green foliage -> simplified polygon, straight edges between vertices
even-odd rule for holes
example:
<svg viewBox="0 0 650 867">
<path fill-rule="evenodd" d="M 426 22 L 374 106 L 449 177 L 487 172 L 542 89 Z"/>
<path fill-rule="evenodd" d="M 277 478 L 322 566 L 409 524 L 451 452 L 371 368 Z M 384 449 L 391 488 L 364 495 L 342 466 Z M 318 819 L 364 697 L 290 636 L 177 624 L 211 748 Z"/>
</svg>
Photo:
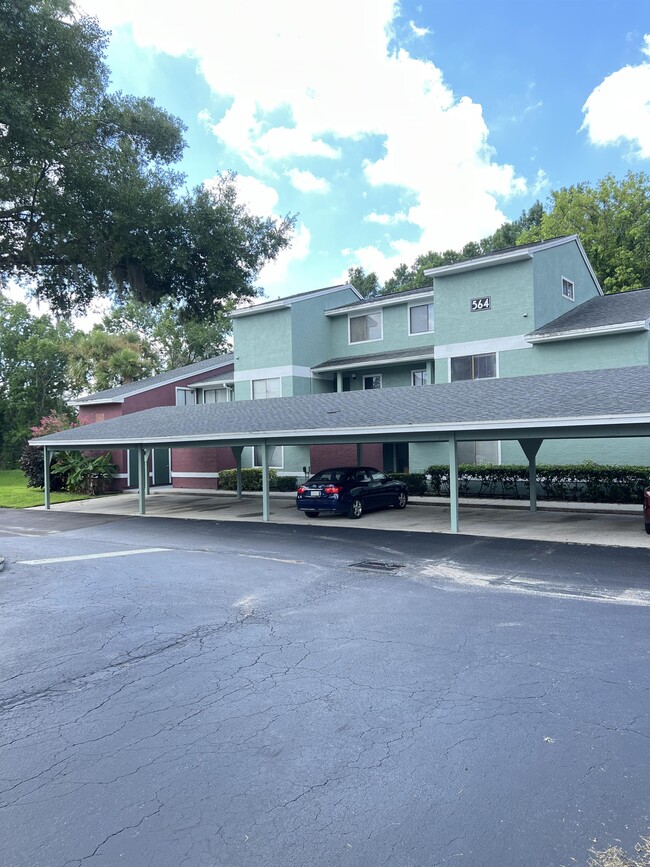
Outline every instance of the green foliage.
<svg viewBox="0 0 650 867">
<path fill-rule="evenodd" d="M 348 282 L 354 286 L 363 298 L 371 298 L 379 294 L 380 286 L 376 273 L 372 272 L 366 274 L 365 270 L 359 266 L 348 268 Z"/>
<path fill-rule="evenodd" d="M 404 482 L 407 486 L 409 495 L 414 496 L 421 496 L 428 493 L 428 487 L 425 473 L 386 473 L 390 478 Z"/>
<path fill-rule="evenodd" d="M 118 468 L 110 462 L 110 455 L 105 454 L 97 455 L 89 455 L 79 452 L 62 452 L 57 454 L 51 468 L 52 476 L 57 476 L 64 479 L 64 490 L 73 493 L 86 494 L 92 496 L 103 494 L 110 490 L 112 480 Z"/>
<path fill-rule="evenodd" d="M 242 468 L 242 490 L 247 492 L 262 491 L 262 468 Z M 269 483 L 271 491 L 295 491 L 297 487 L 297 477 L 290 477 L 278 476 L 276 470 L 269 469 Z M 237 491 L 237 469 L 227 469 L 219 471 L 219 490 Z"/>
<path fill-rule="evenodd" d="M 574 233 L 578 234 L 606 294 L 650 286 L 650 178 L 647 174 L 628 172 L 624 179 L 618 180 L 610 174 L 594 185 L 581 183 L 552 192 L 548 207 L 539 224 L 526 230 L 518 240 L 520 244 Z"/>
<path fill-rule="evenodd" d="M 183 301 L 190 316 L 210 315 L 216 303 L 257 294 L 254 283 L 260 268 L 288 244 L 294 221 L 255 218 L 237 200 L 234 175 L 223 174 L 210 186 L 179 195 L 183 179 L 176 168 L 185 147 L 182 124 L 148 99 L 109 92 L 104 58 L 107 38 L 94 19 L 81 15 L 70 0 L 0 0 L 0 275 L 20 281 L 62 314 L 83 309 L 98 296 L 131 297 L 155 304 L 168 295 Z"/>
<path fill-rule="evenodd" d="M 65 395 L 69 387 L 66 357 L 62 347 L 69 339 L 72 329 L 64 323 L 55 323 L 47 316 L 34 317 L 23 303 L 14 304 L 0 296 L 0 467 L 15 467 L 31 426 L 48 413 L 67 410 Z"/>
<path fill-rule="evenodd" d="M 72 389 L 78 394 L 107 389 L 152 375 L 156 369 L 156 358 L 147 341 L 132 331 L 121 333 L 110 333 L 96 325 L 89 333 L 77 332 L 73 335 L 67 347 L 69 376 Z"/>
<path fill-rule="evenodd" d="M 537 467 L 537 482 L 540 499 L 556 501 L 574 501 L 600 503 L 643 503 L 643 489 L 650 483 L 650 467 L 636 466 L 602 466 L 588 462 L 578 465 L 541 465 Z M 528 467 L 523 465 L 460 465 L 458 474 L 459 496 L 513 499 L 527 499 L 529 495 Z M 430 491 L 435 496 L 449 496 L 449 467 L 445 465 L 435 465 L 428 468 L 426 472 L 430 477 Z"/>
<path fill-rule="evenodd" d="M 170 370 L 222 354 L 229 349 L 228 341 L 231 325 L 228 315 L 235 306 L 234 301 L 226 301 L 221 306 L 213 308 L 211 317 L 190 317 L 184 307 L 167 295 L 157 307 L 130 299 L 115 305 L 103 319 L 102 326 L 107 332 L 118 334 L 134 331 L 146 343 L 156 359 L 156 370 Z"/>
<path fill-rule="evenodd" d="M 20 458 L 19 465 L 22 472 L 27 477 L 27 486 L 42 489 L 44 485 L 44 454 L 43 449 L 25 443 Z M 72 428 L 78 425 L 70 415 L 53 413 L 49 416 L 43 418 L 39 424 L 31 428 L 31 437 L 38 437 Z M 51 490 L 55 491 L 64 489 L 65 479 L 61 476 L 51 476 Z"/>
<path fill-rule="evenodd" d="M 28 487 L 23 473 L 19 470 L 0 470 L 0 508 L 13 508 L 18 509 L 42 506 L 44 501 L 43 492 Z M 63 492 L 53 492 L 51 496 L 51 503 L 54 504 L 82 499 L 82 496 Z"/>
</svg>

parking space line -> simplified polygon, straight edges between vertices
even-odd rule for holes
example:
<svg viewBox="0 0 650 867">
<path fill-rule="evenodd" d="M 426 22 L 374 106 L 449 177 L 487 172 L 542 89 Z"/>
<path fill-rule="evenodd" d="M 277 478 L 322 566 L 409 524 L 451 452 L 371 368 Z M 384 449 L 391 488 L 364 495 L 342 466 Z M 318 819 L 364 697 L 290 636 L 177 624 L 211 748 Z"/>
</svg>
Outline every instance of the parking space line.
<svg viewBox="0 0 650 867">
<path fill-rule="evenodd" d="M 253 559 L 259 559 L 268 560 L 276 562 L 286 563 L 291 564 L 304 564 L 305 561 L 300 560 L 284 559 L 268 556 L 245 554 L 240 553 L 239 556 L 245 557 Z"/>
<path fill-rule="evenodd" d="M 140 554 L 145 554 L 168 551 L 173 549 L 163 548 L 149 548 L 145 549 L 138 549 L 126 551 L 113 552 L 109 552 L 98 554 L 91 554 L 72 556 L 60 557 L 18 561 L 17 562 L 24 565 L 38 565 L 86 560 L 128 556 Z"/>
</svg>

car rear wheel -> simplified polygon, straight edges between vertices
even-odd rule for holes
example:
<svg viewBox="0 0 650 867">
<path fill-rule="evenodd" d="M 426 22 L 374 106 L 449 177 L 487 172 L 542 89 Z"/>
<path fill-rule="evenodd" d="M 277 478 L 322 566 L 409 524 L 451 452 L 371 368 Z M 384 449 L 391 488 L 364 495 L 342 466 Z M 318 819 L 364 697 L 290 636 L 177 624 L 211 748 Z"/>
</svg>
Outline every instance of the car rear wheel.
<svg viewBox="0 0 650 867">
<path fill-rule="evenodd" d="M 315 511 L 311 510 L 309 511 L 305 511 L 305 515 L 309 518 L 318 518 L 320 514 L 318 511 Z"/>
<path fill-rule="evenodd" d="M 645 523 L 645 527 L 646 533 L 650 534 L 650 523 Z"/>
<path fill-rule="evenodd" d="M 364 510 L 362 501 L 356 496 L 352 501 L 349 508 L 348 515 L 350 518 L 357 519 L 361 517 Z"/>
<path fill-rule="evenodd" d="M 404 509 L 408 502 L 408 495 L 404 492 L 400 492 L 394 505 L 395 509 Z"/>
</svg>

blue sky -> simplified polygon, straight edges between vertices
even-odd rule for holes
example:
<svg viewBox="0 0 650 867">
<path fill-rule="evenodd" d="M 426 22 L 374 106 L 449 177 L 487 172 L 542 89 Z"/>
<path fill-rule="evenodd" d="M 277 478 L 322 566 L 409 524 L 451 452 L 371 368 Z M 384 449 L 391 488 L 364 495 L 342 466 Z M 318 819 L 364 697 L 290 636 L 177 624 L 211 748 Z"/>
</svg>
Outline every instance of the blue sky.
<svg viewBox="0 0 650 867">
<path fill-rule="evenodd" d="M 188 147 L 183 165 L 190 186 L 207 183 L 221 170 L 237 170 L 242 197 L 258 215 L 298 213 L 293 247 L 259 277 L 269 298 L 341 282 L 349 266 L 360 265 L 386 279 L 401 261 L 410 264 L 422 251 L 452 249 L 482 238 L 558 187 L 650 168 L 650 0 L 570 0 L 535 3 L 525 0 L 402 0 L 328 0 L 327 4 L 306 0 L 78 0 L 112 34 L 108 58 L 114 88 L 150 97 L 186 123 Z"/>
</svg>

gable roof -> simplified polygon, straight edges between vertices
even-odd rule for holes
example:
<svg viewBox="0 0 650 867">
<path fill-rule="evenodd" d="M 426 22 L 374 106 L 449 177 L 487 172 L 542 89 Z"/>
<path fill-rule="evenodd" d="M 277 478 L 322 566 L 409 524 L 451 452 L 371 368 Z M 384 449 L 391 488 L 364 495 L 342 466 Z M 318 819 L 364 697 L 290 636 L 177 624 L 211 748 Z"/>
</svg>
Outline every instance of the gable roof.
<svg viewBox="0 0 650 867">
<path fill-rule="evenodd" d="M 472 439 L 478 431 L 486 438 L 505 439 L 539 436 L 579 436 L 581 428 L 589 428 L 591 435 L 650 435 L 650 394 L 647 365 L 635 367 L 456 382 L 435 385 L 320 394 L 261 400 L 150 409 L 30 440 L 31 445 L 65 448 L 75 447 L 115 449 L 138 445 L 147 446 L 254 444 L 266 441 L 285 444 L 336 441 L 375 441 L 390 433 L 410 441 L 446 440 L 452 431 L 460 439 Z"/>
<path fill-rule="evenodd" d="M 251 304 L 250 306 L 237 309 L 230 314 L 230 318 L 237 318 L 278 309 L 283 309 L 290 308 L 293 303 L 322 295 L 326 295 L 346 289 L 350 289 L 360 298 L 360 294 L 352 284 L 344 283 L 318 289 L 307 291 L 257 304 Z"/>
<path fill-rule="evenodd" d="M 532 343 L 554 340 L 593 336 L 601 334 L 648 329 L 650 321 L 650 288 L 593 297 L 529 334 L 526 338 Z"/>
<path fill-rule="evenodd" d="M 203 360 L 183 367 L 163 372 L 147 378 L 79 397 L 73 404 L 80 406 L 99 403 L 122 403 L 126 397 L 132 396 L 184 378 L 212 370 L 216 371 L 234 362 L 234 353 L 227 353 L 222 355 Z"/>
</svg>

